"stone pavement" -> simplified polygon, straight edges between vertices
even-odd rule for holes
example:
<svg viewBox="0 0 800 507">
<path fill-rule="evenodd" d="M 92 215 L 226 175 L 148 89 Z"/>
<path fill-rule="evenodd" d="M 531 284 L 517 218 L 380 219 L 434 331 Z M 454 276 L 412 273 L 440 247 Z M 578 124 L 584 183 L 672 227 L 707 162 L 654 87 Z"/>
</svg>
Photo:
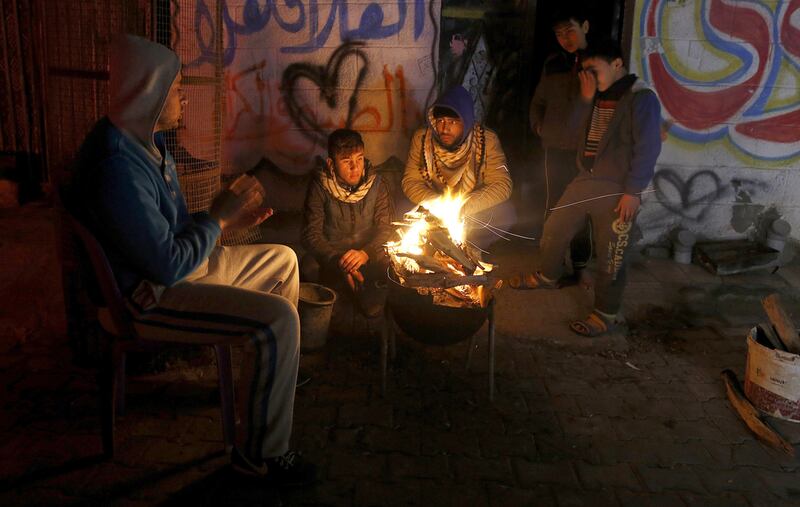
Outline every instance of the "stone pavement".
<svg viewBox="0 0 800 507">
<path fill-rule="evenodd" d="M 800 299 L 800 269 L 789 265 L 778 272 L 716 277 L 695 266 L 680 266 L 667 260 L 637 259 L 632 267 L 624 304 L 631 335 L 592 340 L 577 338 L 565 329 L 565 321 L 590 307 L 590 296 L 576 286 L 550 293 L 500 290 L 497 307 L 497 392 L 494 404 L 487 400 L 485 329 L 481 331 L 472 371 L 465 372 L 466 344 L 431 348 L 399 335 L 398 354 L 385 399 L 379 393 L 378 343 L 363 323 L 337 308 L 338 333 L 323 350 L 302 356 L 301 369 L 313 379 L 298 390 L 293 444 L 320 467 L 320 483 L 301 491 L 278 491 L 232 475 L 223 452 L 213 364 L 185 364 L 161 374 L 130 378 L 127 414 L 118 420 L 118 457 L 102 463 L 94 372 L 72 365 L 64 330 L 49 212 L 41 208 L 16 217 L 0 214 L 0 240 L 2 244 L 0 326 L 3 347 L 0 351 L 0 505 L 349 505 L 500 506 L 799 506 L 798 461 L 771 450 L 755 440 L 728 405 L 719 372 L 730 367 L 743 379 L 746 333 L 752 325 L 765 320 L 758 299 L 777 290 L 794 309 Z M 494 252 L 505 274 L 528 266 L 536 252 L 524 244 L 510 244 Z M 784 436 L 800 444 L 800 431 L 791 423 L 775 423 Z"/>
</svg>

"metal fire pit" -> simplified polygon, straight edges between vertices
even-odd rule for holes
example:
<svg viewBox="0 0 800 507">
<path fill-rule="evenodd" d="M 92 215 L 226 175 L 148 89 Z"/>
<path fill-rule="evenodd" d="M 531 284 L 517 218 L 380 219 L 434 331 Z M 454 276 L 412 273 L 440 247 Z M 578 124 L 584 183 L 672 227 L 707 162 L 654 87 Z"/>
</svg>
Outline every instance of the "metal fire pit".
<svg viewBox="0 0 800 507">
<path fill-rule="evenodd" d="M 493 401 L 494 384 L 494 298 L 492 297 L 486 307 L 452 307 L 433 304 L 433 296 L 419 294 L 416 289 L 402 286 L 390 268 L 388 275 L 389 290 L 385 307 L 385 323 L 382 338 L 381 358 L 382 364 L 382 393 L 386 392 L 388 355 L 393 360 L 396 354 L 395 339 L 395 326 L 414 339 L 426 345 L 443 346 L 460 343 L 467 339 L 470 340 L 466 363 L 467 370 L 469 370 L 472 354 L 476 346 L 476 333 L 488 319 L 489 398 Z"/>
<path fill-rule="evenodd" d="M 427 345 L 445 346 L 459 343 L 474 335 L 482 326 L 486 320 L 489 312 L 489 307 L 452 307 L 433 304 L 433 296 L 419 294 L 416 289 L 402 286 L 390 275 L 387 303 L 390 307 L 395 322 L 403 332 L 420 342 Z"/>
</svg>

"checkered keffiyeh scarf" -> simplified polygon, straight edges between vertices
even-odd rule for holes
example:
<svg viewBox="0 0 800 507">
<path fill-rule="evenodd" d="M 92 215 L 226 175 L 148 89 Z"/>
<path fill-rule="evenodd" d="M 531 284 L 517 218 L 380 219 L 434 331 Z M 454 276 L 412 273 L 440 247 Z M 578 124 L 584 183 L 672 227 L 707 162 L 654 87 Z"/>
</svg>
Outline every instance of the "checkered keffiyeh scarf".
<svg viewBox="0 0 800 507">
<path fill-rule="evenodd" d="M 367 163 L 365 167 L 365 176 L 360 183 L 351 189 L 340 184 L 335 175 L 328 168 L 323 168 L 320 175 L 320 179 L 325 190 L 336 199 L 343 202 L 350 203 L 358 202 L 366 196 L 374 182 L 376 174 L 371 171 L 371 165 Z"/>
<path fill-rule="evenodd" d="M 483 161 L 484 141 L 484 132 L 481 124 L 476 124 L 459 146 L 454 150 L 448 150 L 437 141 L 434 128 L 428 128 L 423 139 L 423 145 L 424 165 L 420 168 L 423 178 L 432 186 L 435 180 L 440 185 L 464 194 L 471 192 L 477 185 Z M 429 120 L 433 122 L 431 114 Z"/>
</svg>

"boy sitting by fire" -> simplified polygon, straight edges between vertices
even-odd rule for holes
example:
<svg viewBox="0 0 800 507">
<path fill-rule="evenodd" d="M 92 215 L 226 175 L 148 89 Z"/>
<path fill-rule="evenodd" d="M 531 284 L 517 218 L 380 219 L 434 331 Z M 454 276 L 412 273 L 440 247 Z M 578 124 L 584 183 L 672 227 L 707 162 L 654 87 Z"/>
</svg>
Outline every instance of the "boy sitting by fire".
<svg viewBox="0 0 800 507">
<path fill-rule="evenodd" d="M 475 121 L 472 97 L 466 89 L 459 85 L 443 93 L 427 111 L 427 125 L 417 130 L 413 136 L 402 182 L 403 193 L 415 204 L 438 198 L 448 189 L 454 194 L 465 196 L 462 213 L 467 219 L 467 239 L 480 248 L 486 248 L 498 237 L 490 231 L 491 226 L 506 230 L 515 222 L 516 214 L 509 200 L 512 189 L 512 183 L 501 144 L 496 134 Z"/>
<path fill-rule="evenodd" d="M 590 215 L 597 248 L 597 272 L 594 309 L 588 317 L 571 323 L 570 328 L 578 334 L 593 337 L 607 333 L 623 322 L 619 313 L 625 281 L 625 260 L 631 242 L 630 235 L 642 193 L 652 180 L 655 164 L 661 149 L 660 105 L 656 95 L 644 82 L 626 70 L 621 51 L 616 43 L 608 41 L 590 47 L 581 55 L 580 96 L 571 115 L 571 123 L 583 133 L 578 149 L 577 161 L 579 173 L 569 184 L 544 224 L 539 271 L 517 275 L 508 282 L 515 289 L 556 289 L 565 251 L 573 238 L 585 224 L 585 216 Z"/>
<path fill-rule="evenodd" d="M 364 143 L 360 134 L 354 130 L 338 129 L 328 136 L 328 159 L 309 187 L 305 203 L 303 243 L 319 265 L 320 279 L 333 287 L 353 294 L 358 310 L 367 317 L 375 317 L 383 311 L 382 288 L 386 279 L 388 261 L 383 246 L 392 234 L 393 203 L 388 186 L 381 176 L 373 171 L 371 165 L 364 155 Z"/>
</svg>

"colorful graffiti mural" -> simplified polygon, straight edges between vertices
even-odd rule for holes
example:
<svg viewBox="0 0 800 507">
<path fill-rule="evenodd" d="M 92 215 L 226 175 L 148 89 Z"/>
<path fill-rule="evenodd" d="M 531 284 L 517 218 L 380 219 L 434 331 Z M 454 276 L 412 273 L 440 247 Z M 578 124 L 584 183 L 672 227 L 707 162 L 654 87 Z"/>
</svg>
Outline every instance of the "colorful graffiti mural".
<svg viewBox="0 0 800 507">
<path fill-rule="evenodd" d="M 174 34 L 183 55 L 191 55 L 184 63 L 186 73 L 209 73 L 215 63 L 214 40 L 222 29 L 222 63 L 226 102 L 222 136 L 225 172 L 240 172 L 252 168 L 264 157 L 288 173 L 301 174 L 313 169 L 317 157 L 324 154 L 327 134 L 337 128 L 346 127 L 361 130 L 367 144 L 367 154 L 378 164 L 393 155 L 404 160 L 411 133 L 422 119 L 423 108 L 434 92 L 439 0 L 396 0 L 377 2 L 338 0 L 193 0 L 179 3 L 183 13 L 192 13 L 191 32 Z M 187 132 L 182 133 L 182 142 L 193 152 L 191 122 L 187 122 Z M 204 114 L 201 106 L 196 110 L 198 115 Z"/>
<path fill-rule="evenodd" d="M 785 162 L 800 157 L 800 0 L 741 1 L 717 0 L 645 0 L 637 3 L 638 25 L 635 40 L 639 40 L 639 71 L 656 90 L 662 102 L 664 116 L 674 122 L 670 134 L 681 140 L 700 145 L 720 140 L 728 141 L 740 153 L 764 162 Z"/>
</svg>

